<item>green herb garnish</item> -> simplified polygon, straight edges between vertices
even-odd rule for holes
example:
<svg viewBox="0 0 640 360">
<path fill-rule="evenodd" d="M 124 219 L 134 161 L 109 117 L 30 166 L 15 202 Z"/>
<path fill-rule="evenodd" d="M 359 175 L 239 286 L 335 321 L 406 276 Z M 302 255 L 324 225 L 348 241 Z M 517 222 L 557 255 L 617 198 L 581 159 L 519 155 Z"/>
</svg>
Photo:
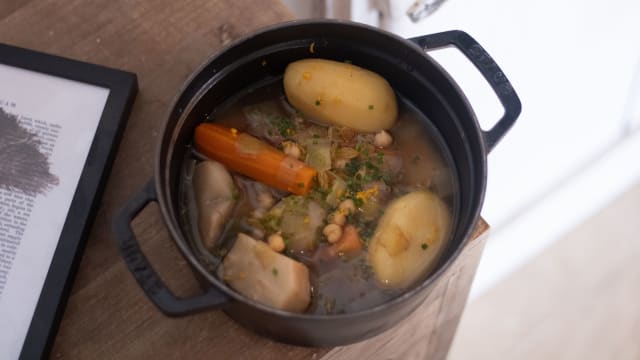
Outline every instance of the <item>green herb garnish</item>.
<svg viewBox="0 0 640 360">
<path fill-rule="evenodd" d="M 374 109 L 374 105 L 369 105 L 368 108 L 369 110 L 373 110 Z"/>
<path fill-rule="evenodd" d="M 278 276 L 278 269 L 274 267 L 272 270 L 272 274 L 275 276 Z"/>
<path fill-rule="evenodd" d="M 352 159 L 346 164 L 345 169 L 346 173 L 348 177 L 353 177 L 359 170 L 361 165 L 361 161 L 357 159 Z"/>
<path fill-rule="evenodd" d="M 320 106 L 321 103 L 320 100 L 316 100 L 315 103 L 316 106 Z"/>
<path fill-rule="evenodd" d="M 288 117 L 282 117 L 276 116 L 272 118 L 271 117 L 270 122 L 276 129 L 280 135 L 285 137 L 295 135 L 295 123 L 293 119 Z M 271 135 L 273 133 L 268 133 Z"/>
<path fill-rule="evenodd" d="M 421 246 L 422 250 L 426 250 L 428 248 L 428 244 L 426 243 L 422 243 Z"/>
<path fill-rule="evenodd" d="M 382 152 L 377 152 L 376 155 L 376 162 L 378 165 L 382 165 L 383 163 L 383 159 L 384 153 Z"/>
<path fill-rule="evenodd" d="M 354 203 L 357 207 L 361 207 L 365 204 L 364 203 L 363 199 L 357 197 L 353 199 Z"/>
</svg>

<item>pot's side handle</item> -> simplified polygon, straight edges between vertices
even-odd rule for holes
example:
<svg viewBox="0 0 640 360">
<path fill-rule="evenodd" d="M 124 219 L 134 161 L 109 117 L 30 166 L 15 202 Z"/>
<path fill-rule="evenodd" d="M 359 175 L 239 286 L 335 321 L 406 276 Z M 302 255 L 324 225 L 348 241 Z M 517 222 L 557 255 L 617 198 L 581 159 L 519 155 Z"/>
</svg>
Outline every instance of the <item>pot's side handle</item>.
<svg viewBox="0 0 640 360">
<path fill-rule="evenodd" d="M 489 130 L 484 132 L 484 137 L 487 149 L 489 153 L 511 127 L 518 117 L 521 111 L 521 103 L 510 82 L 490 55 L 469 35 L 462 31 L 454 30 L 417 37 L 408 39 L 417 44 L 426 51 L 453 45 L 463 53 L 474 65 L 488 82 L 496 94 L 504 108 L 505 112 L 501 119 Z"/>
<path fill-rule="evenodd" d="M 178 298 L 170 291 L 155 271 L 141 250 L 131 226 L 132 221 L 151 201 L 157 201 L 154 182 L 152 178 L 145 186 L 117 215 L 113 224 L 113 231 L 122 256 L 130 271 L 146 294 L 163 313 L 170 316 L 181 316 L 205 310 L 221 307 L 230 301 L 228 297 L 213 287 L 204 294 L 189 298 Z"/>
</svg>

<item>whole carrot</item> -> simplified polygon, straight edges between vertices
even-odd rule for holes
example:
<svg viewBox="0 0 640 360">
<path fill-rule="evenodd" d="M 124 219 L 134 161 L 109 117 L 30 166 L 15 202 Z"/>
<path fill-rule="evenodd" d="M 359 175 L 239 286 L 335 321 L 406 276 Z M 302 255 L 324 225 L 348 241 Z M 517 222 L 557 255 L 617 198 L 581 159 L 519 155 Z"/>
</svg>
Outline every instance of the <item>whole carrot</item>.
<svg viewBox="0 0 640 360">
<path fill-rule="evenodd" d="M 279 150 L 248 134 L 239 132 L 235 129 L 209 123 L 202 123 L 195 128 L 195 148 L 204 155 L 223 164 L 229 169 L 276 188 L 300 195 L 305 195 L 310 191 L 313 179 L 317 172 L 314 168 L 310 167 L 304 163 L 287 156 Z"/>
</svg>

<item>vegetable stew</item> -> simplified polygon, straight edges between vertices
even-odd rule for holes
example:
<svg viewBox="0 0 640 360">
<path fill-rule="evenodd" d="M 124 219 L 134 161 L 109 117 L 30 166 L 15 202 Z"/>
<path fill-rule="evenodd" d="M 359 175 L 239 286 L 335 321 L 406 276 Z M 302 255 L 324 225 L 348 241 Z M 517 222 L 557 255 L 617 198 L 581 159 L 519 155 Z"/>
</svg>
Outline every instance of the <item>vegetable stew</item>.
<svg viewBox="0 0 640 360">
<path fill-rule="evenodd" d="M 195 131 L 193 149 L 184 162 L 181 186 L 182 223 L 190 230 L 191 242 L 203 263 L 236 291 L 256 301 L 287 311 L 326 314 L 357 312 L 383 303 L 405 291 L 428 275 L 435 266 L 448 240 L 454 211 L 456 181 L 449 154 L 422 114 L 394 94 L 387 82 L 376 74 L 351 64 L 317 59 L 311 63 L 292 63 L 283 78 L 237 95 L 217 109 Z M 355 84 L 348 83 L 350 74 L 357 74 Z M 370 89 L 364 96 L 357 86 Z"/>
</svg>

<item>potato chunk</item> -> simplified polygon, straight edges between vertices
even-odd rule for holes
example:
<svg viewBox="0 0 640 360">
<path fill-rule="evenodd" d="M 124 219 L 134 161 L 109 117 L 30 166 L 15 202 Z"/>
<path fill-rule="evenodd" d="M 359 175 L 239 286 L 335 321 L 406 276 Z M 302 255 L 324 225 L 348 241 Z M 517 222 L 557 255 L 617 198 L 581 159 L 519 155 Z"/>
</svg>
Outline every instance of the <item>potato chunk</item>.
<svg viewBox="0 0 640 360">
<path fill-rule="evenodd" d="M 451 221 L 451 215 L 445 204 L 435 195 L 426 191 L 417 191 L 405 195 L 393 201 L 388 207 L 379 222 L 371 241 L 368 253 L 370 263 L 377 279 L 383 286 L 391 288 L 402 288 L 410 285 L 424 275 L 428 269 L 434 265 L 448 235 Z"/>
<path fill-rule="evenodd" d="M 223 278 L 232 288 L 247 297 L 278 309 L 294 312 L 303 312 L 308 306 L 310 302 L 310 288 L 308 268 L 303 264 L 274 251 L 264 242 L 255 240 L 247 235 L 239 233 L 234 245 L 223 261 Z"/>
<path fill-rule="evenodd" d="M 392 127 L 396 120 L 397 114 L 397 103 L 394 91 L 386 80 L 374 72 L 346 63 L 322 59 L 305 59 L 290 63 L 285 70 L 284 79 L 284 88 L 287 99 L 295 108 L 314 119 L 328 123 L 352 128 L 360 131 L 375 132 Z"/>
<path fill-rule="evenodd" d="M 213 250 L 216 242 L 222 231 L 227 220 L 233 208 L 233 194 L 235 190 L 233 181 L 230 175 L 223 165 L 214 161 L 203 161 L 196 166 L 193 177 L 193 186 L 198 214 L 198 226 L 202 241 L 206 249 Z"/>
</svg>

